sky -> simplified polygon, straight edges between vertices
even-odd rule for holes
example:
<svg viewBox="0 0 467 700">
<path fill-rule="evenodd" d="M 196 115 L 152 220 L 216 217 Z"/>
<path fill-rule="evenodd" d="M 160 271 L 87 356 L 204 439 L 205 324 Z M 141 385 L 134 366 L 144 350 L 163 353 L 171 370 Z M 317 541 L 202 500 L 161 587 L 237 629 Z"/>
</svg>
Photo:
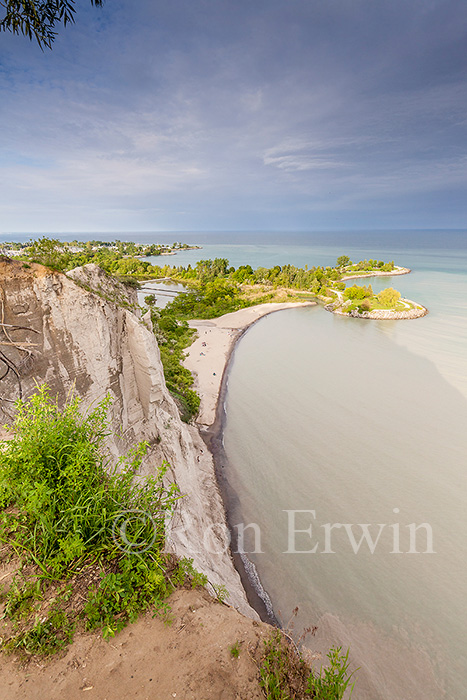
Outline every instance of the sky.
<svg viewBox="0 0 467 700">
<path fill-rule="evenodd" d="M 51 52 L 24 38 L 0 33 L 0 232 L 206 231 L 233 230 L 289 231 L 356 229 L 467 228 L 467 4 L 465 0 L 107 0 L 100 10 L 86 0 L 77 0 L 76 24 L 61 29 Z"/>
</svg>

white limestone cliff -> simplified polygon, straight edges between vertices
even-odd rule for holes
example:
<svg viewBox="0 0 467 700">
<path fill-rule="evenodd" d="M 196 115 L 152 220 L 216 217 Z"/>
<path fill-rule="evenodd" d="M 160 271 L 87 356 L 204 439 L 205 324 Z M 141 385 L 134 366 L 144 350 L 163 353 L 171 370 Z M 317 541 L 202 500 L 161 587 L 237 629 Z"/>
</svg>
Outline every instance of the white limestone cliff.
<svg viewBox="0 0 467 700">
<path fill-rule="evenodd" d="M 182 422 L 175 404 L 166 387 L 156 338 L 139 315 L 135 292 L 109 278 L 96 265 L 88 265 L 64 275 L 38 265 L 24 266 L 21 262 L 4 259 L 0 261 L 1 328 L 3 351 L 19 370 L 19 380 L 12 368 L 0 383 L 1 423 L 11 420 L 14 400 L 19 396 L 20 385 L 24 397 L 33 392 L 37 383 L 47 382 L 53 394 L 63 401 L 72 387 L 83 400 L 83 408 L 89 408 L 108 394 L 112 396 L 111 419 L 113 434 L 109 438 L 109 448 L 116 459 L 143 440 L 149 442 L 149 449 L 143 463 L 142 475 L 153 474 L 165 459 L 170 465 L 169 478 L 178 484 L 183 496 L 178 503 L 168 539 L 170 548 L 179 556 L 193 559 L 195 568 L 207 575 L 212 585 L 225 585 L 230 595 L 227 602 L 253 618 L 256 614 L 249 605 L 228 550 L 229 537 L 223 505 L 216 482 L 212 458 L 195 428 Z M 25 330 L 13 328 L 21 325 Z"/>
</svg>

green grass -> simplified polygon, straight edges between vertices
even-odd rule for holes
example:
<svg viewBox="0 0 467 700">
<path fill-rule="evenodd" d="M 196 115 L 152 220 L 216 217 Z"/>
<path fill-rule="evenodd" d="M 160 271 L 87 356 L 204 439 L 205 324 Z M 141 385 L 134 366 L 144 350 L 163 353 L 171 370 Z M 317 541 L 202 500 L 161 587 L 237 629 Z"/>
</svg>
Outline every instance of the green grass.
<svg viewBox="0 0 467 700">
<path fill-rule="evenodd" d="M 165 599 L 175 587 L 191 577 L 193 570 L 190 562 L 177 562 L 163 551 L 165 539 L 164 519 L 170 516 L 180 495 L 177 485 L 164 486 L 162 480 L 168 466 L 163 463 L 155 476 L 148 477 L 142 484 L 134 482 L 148 445 L 142 444 L 135 448 L 112 469 L 105 448 L 105 437 L 110 432 L 106 416 L 110 402 L 107 398 L 84 417 L 80 412 L 80 400 L 71 397 L 62 410 L 51 397 L 47 386 L 42 386 L 27 400 L 18 402 L 16 418 L 11 430 L 11 439 L 3 443 L 0 455 L 0 541 L 7 545 L 7 550 L 19 557 L 21 571 L 5 595 L 4 617 L 11 627 L 11 636 L 3 642 L 6 649 L 36 653 L 52 653 L 71 641 L 76 625 L 89 629 L 102 628 L 105 637 L 111 636 L 149 607 L 163 608 Z"/>
<path fill-rule="evenodd" d="M 267 700 L 291 700 L 292 696 L 290 692 L 289 678 L 292 658 L 289 651 L 285 646 L 280 632 L 276 631 L 264 643 L 264 655 L 260 667 L 260 684 L 264 691 Z"/>
<path fill-rule="evenodd" d="M 333 647 L 328 654 L 328 665 L 321 668 L 320 672 L 310 671 L 296 650 L 288 643 L 279 631 L 275 631 L 264 643 L 264 652 L 259 664 L 260 676 L 260 684 L 267 700 L 304 700 L 308 698 L 318 700 L 341 700 L 345 697 L 349 700 L 353 691 L 352 677 L 354 672 L 349 673 L 348 651 L 343 655 L 340 648 Z"/>
<path fill-rule="evenodd" d="M 354 687 L 354 683 L 351 684 L 353 673 L 349 673 L 349 660 L 348 662 L 349 650 L 344 654 L 341 653 L 341 647 L 332 647 L 328 654 L 329 665 L 325 667 L 321 667 L 320 674 L 311 673 L 308 682 L 308 688 L 310 695 L 318 700 L 342 700 L 348 689 L 347 699 L 351 697 Z"/>
<path fill-rule="evenodd" d="M 63 649 L 72 641 L 74 632 L 74 626 L 68 619 L 64 611 L 54 610 L 45 619 L 41 619 L 37 615 L 32 627 L 25 631 L 21 632 L 7 640 L 4 647 L 7 652 L 19 652 L 23 651 L 29 655 L 34 654 L 47 656 L 55 653 Z"/>
<path fill-rule="evenodd" d="M 231 656 L 236 659 L 239 657 L 240 651 L 240 644 L 237 640 L 234 644 L 229 647 L 229 651 Z"/>
<path fill-rule="evenodd" d="M 414 308 L 412 304 L 408 306 L 399 302 L 397 302 L 394 306 L 390 307 L 384 305 L 379 302 L 376 296 L 369 298 L 370 306 L 369 311 L 376 310 L 382 310 L 398 312 L 401 311 L 407 311 Z M 344 307 L 346 311 L 351 311 L 355 309 L 360 309 L 361 300 L 355 301 L 348 306 Z M 361 309 L 362 311 L 366 311 L 368 309 Z"/>
</svg>

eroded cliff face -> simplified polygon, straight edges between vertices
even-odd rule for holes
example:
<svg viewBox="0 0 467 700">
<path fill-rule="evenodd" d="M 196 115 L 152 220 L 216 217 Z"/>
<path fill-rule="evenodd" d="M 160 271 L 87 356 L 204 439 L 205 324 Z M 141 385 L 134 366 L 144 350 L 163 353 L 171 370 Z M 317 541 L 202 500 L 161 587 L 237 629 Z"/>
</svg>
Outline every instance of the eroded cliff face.
<svg viewBox="0 0 467 700">
<path fill-rule="evenodd" d="M 142 476 L 154 473 L 165 459 L 171 466 L 168 475 L 180 487 L 183 497 L 178 503 L 169 536 L 169 546 L 177 555 L 192 558 L 197 569 L 206 574 L 213 585 L 226 585 L 230 595 L 228 602 L 249 616 L 257 616 L 248 604 L 238 575 L 232 564 L 228 549 L 228 535 L 223 506 L 216 483 L 212 459 L 196 429 L 181 422 L 178 411 L 165 385 L 156 338 L 139 314 L 135 293 L 109 278 L 96 265 L 88 265 L 64 275 L 35 264 L 26 267 L 22 262 L 4 259 L 0 261 L 1 346 L 0 377 L 7 373 L 0 382 L 1 423 L 11 422 L 14 412 L 13 402 L 22 392 L 23 398 L 32 393 L 37 383 L 46 383 L 62 402 L 73 387 L 82 400 L 84 408 L 90 407 L 110 393 L 112 399 L 111 418 L 113 433 L 109 438 L 109 448 L 116 459 L 141 441 L 147 441 L 150 446 L 143 463 Z"/>
</svg>

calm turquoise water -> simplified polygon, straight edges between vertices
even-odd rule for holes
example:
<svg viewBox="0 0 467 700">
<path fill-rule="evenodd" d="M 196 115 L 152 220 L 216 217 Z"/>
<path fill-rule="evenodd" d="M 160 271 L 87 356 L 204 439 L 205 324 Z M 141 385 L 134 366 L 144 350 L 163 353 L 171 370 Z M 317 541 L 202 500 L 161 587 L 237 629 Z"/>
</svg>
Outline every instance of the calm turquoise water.
<svg viewBox="0 0 467 700">
<path fill-rule="evenodd" d="M 288 263 L 298 265 L 333 264 L 339 254 L 348 253 L 354 260 L 376 256 L 413 269 L 409 276 L 371 280 L 375 291 L 392 284 L 406 297 L 428 306 L 430 315 L 416 321 L 370 322 L 332 316 L 319 308 L 286 311 L 267 317 L 252 328 L 237 345 L 229 375 L 224 436 L 229 481 L 238 498 L 232 521 L 259 524 L 263 554 L 249 554 L 276 611 L 286 625 L 295 606 L 300 608 L 294 623 L 296 634 L 314 624 L 319 630 L 305 642 L 313 652 L 324 655 L 331 644 L 350 646 L 353 665 L 360 667 L 355 695 L 358 700 L 465 699 L 465 631 L 467 627 L 467 549 L 464 536 L 467 505 L 467 234 L 443 232 L 394 233 L 386 235 L 354 234 L 298 235 L 271 243 L 272 236 L 217 236 L 212 244 L 195 237 L 204 249 L 177 254 L 169 263 L 185 266 L 203 258 L 227 257 L 234 266 L 249 263 L 254 267 Z M 358 541 L 363 523 L 374 536 L 380 523 L 385 525 L 373 555 L 364 543 L 356 555 L 343 528 L 332 530 L 332 554 L 324 554 L 324 524 L 351 524 Z M 410 554 L 409 524 L 427 523 L 433 532 L 433 554 Z M 318 546 L 316 553 L 284 554 L 288 547 L 287 510 L 315 511 L 297 515 L 296 529 L 313 528 L 313 540 L 305 533 L 296 534 L 296 550 Z M 400 554 L 392 553 L 396 526 L 400 532 Z M 420 529 L 417 548 L 422 553 L 426 546 Z"/>
<path fill-rule="evenodd" d="M 394 234 L 396 247 L 388 247 L 381 235 L 375 236 L 372 247 L 363 247 L 358 238 L 366 239 L 370 234 L 347 234 L 352 240 L 356 240 L 359 245 L 352 244 L 350 239 L 335 245 L 311 245 L 305 241 L 302 245 L 285 243 L 277 244 L 203 244 L 203 249 L 183 252 L 163 260 L 175 265 L 195 265 L 198 260 L 219 257 L 226 257 L 232 265 L 250 264 L 255 267 L 289 263 L 299 266 L 310 265 L 334 265 L 337 257 L 344 252 L 349 254 L 353 260 L 375 257 L 387 260 L 395 259 L 396 264 L 411 268 L 413 272 L 408 276 L 372 280 L 373 289 L 378 290 L 393 284 L 405 296 L 429 307 L 430 315 L 424 322 L 408 324 L 399 322 L 385 322 L 380 331 L 388 334 L 394 342 L 408 348 L 434 362 L 444 377 L 467 395 L 467 276 L 467 231 L 464 235 L 435 232 L 413 232 L 405 237 Z M 343 234 L 327 234 L 341 240 Z M 154 264 L 160 264 L 160 258 L 150 258 Z"/>
<path fill-rule="evenodd" d="M 286 624 L 295 605 L 299 607 L 295 630 L 317 624 L 318 632 L 306 642 L 312 651 L 324 653 L 331 643 L 350 647 L 354 664 L 359 667 L 356 699 L 465 698 L 466 561 L 465 520 L 467 501 L 466 465 L 467 443 L 467 257 L 465 249 L 387 250 L 346 247 L 352 258 L 383 257 L 413 268 L 412 275 L 373 282 L 376 289 L 393 284 L 403 295 L 427 305 L 431 314 L 416 321 L 372 322 L 336 317 L 319 308 L 293 310 L 274 314 L 255 325 L 238 344 L 231 366 L 227 394 L 224 438 L 230 484 L 240 498 L 233 521 L 260 525 L 262 554 L 249 554 L 276 610 Z M 272 246 L 257 250 L 236 248 L 236 261 L 269 266 L 288 253 L 295 264 L 334 261 L 336 250 L 323 248 L 301 250 Z M 368 524 L 374 536 L 380 523 L 386 525 L 373 555 L 364 543 L 355 555 L 344 527 L 332 531 L 333 554 L 323 554 L 325 523 L 353 525 L 357 541 L 362 534 L 358 524 Z M 409 524 L 429 524 L 433 534 L 433 554 L 410 554 Z M 302 533 L 296 535 L 296 550 L 306 550 L 317 544 L 317 553 L 288 554 L 288 510 L 314 510 L 297 516 L 296 529 L 313 528 L 313 539 Z M 417 533 L 416 549 L 426 551 L 426 529 Z M 395 525 L 400 528 L 400 554 L 393 553 Z M 234 260 L 233 251 L 216 247 L 214 254 Z"/>
</svg>

